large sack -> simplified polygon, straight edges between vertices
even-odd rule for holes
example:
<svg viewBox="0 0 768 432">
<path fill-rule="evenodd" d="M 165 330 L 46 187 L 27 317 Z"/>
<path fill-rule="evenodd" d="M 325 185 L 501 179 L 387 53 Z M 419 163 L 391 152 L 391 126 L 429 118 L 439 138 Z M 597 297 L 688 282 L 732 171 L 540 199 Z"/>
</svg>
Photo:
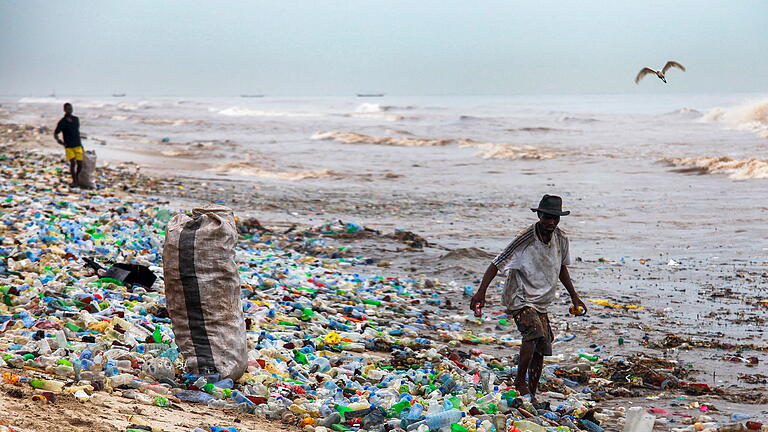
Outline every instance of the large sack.
<svg viewBox="0 0 768 432">
<path fill-rule="evenodd" d="M 96 164 L 96 153 L 92 150 L 88 150 L 83 153 L 82 169 L 78 176 L 78 186 L 85 189 L 95 189 L 96 187 L 94 175 Z"/>
<path fill-rule="evenodd" d="M 240 279 L 234 259 L 234 249 L 238 236 L 232 210 L 222 205 L 193 209 L 192 216 L 181 214 L 174 216 L 167 224 L 163 260 L 164 276 L 167 306 L 178 346 L 185 359 L 185 368 L 188 373 L 201 374 L 220 374 L 221 378 L 231 378 L 235 380 L 242 376 L 247 367 L 247 350 L 245 324 L 240 296 Z"/>
</svg>

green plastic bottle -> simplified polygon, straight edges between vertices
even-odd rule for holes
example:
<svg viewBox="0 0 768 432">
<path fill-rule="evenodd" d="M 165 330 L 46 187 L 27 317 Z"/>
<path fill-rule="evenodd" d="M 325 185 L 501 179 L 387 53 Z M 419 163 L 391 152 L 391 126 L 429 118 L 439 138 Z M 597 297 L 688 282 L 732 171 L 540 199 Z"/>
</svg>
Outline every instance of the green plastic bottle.
<svg viewBox="0 0 768 432">
<path fill-rule="evenodd" d="M 403 409 L 410 406 L 410 404 L 407 400 L 403 400 L 391 406 L 388 411 L 388 417 L 392 418 L 393 417 L 399 417 Z"/>
<path fill-rule="evenodd" d="M 353 411 L 351 408 L 335 404 L 334 407 L 339 414 L 342 419 L 346 419 L 346 413 Z"/>
<path fill-rule="evenodd" d="M 584 353 L 580 353 L 578 357 L 583 358 L 593 362 L 599 360 L 599 356 L 597 354 L 591 355 L 586 354 Z"/>
</svg>

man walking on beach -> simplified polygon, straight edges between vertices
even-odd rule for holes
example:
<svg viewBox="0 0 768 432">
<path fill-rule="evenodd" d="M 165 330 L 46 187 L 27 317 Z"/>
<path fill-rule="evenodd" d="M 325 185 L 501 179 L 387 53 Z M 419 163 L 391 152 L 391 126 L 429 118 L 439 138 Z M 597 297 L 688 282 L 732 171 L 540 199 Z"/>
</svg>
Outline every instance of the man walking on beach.
<svg viewBox="0 0 768 432">
<path fill-rule="evenodd" d="M 65 147 L 65 155 L 70 165 L 70 172 L 72 179 L 71 187 L 78 187 L 78 177 L 82 169 L 83 151 L 79 127 L 79 118 L 73 115 L 72 116 L 73 108 L 70 103 L 65 103 L 63 108 L 65 113 L 64 117 L 58 122 L 54 133 L 54 137 L 58 143 Z M 63 136 L 63 141 L 58 135 L 60 132 Z"/>
<path fill-rule="evenodd" d="M 569 215 L 569 211 L 562 211 L 562 198 L 545 194 L 538 207 L 531 210 L 537 213 L 539 221 L 522 231 L 492 262 L 486 270 L 479 288 L 471 299 L 470 307 L 478 317 L 485 304 L 486 290 L 499 271 L 507 277 L 502 300 L 509 315 L 513 317 L 522 337 L 515 388 L 522 395 L 529 395 L 533 399 L 537 390 L 543 367 L 544 356 L 552 356 L 552 343 L 554 339 L 547 314 L 547 308 L 554 299 L 559 279 L 569 293 L 575 314 L 580 315 L 586 313 L 586 307 L 574 289 L 567 267 L 570 263 L 569 242 L 564 232 L 557 227 L 561 216 Z"/>
</svg>

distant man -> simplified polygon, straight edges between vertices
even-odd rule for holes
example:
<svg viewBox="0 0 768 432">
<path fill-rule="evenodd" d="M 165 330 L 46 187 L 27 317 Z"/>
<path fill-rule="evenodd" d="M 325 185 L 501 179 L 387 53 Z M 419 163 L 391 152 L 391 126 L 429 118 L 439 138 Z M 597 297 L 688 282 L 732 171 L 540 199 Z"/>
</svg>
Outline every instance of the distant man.
<svg viewBox="0 0 768 432">
<path fill-rule="evenodd" d="M 78 177 L 82 169 L 83 151 L 79 126 L 79 118 L 73 115 L 72 116 L 73 108 L 70 103 L 65 103 L 63 107 L 65 115 L 58 123 L 54 133 L 54 137 L 58 143 L 65 147 L 65 154 L 66 158 L 69 162 L 72 180 L 71 187 L 78 187 Z M 63 139 L 59 138 L 59 133 L 62 133 Z"/>
<path fill-rule="evenodd" d="M 546 310 L 554 299 L 559 280 L 569 293 L 574 310 L 579 315 L 586 313 L 586 307 L 574 289 L 567 267 L 570 263 L 569 242 L 564 232 L 557 228 L 561 216 L 569 215 L 569 211 L 562 211 L 562 199 L 557 196 L 544 195 L 538 207 L 531 210 L 537 213 L 539 220 L 522 231 L 488 267 L 477 291 L 471 299 L 470 307 L 478 316 L 485 304 L 486 290 L 499 271 L 507 276 L 502 301 L 509 315 L 513 317 L 522 337 L 515 388 L 522 395 L 529 395 L 534 398 L 543 368 L 544 356 L 551 356 L 553 336 Z"/>
</svg>

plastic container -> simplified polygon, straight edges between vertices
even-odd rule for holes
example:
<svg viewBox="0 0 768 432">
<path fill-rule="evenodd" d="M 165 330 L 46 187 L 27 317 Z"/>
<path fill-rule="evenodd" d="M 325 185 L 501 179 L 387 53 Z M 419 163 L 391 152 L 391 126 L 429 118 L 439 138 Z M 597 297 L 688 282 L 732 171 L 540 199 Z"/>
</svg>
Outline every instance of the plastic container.
<svg viewBox="0 0 768 432">
<path fill-rule="evenodd" d="M 647 412 L 641 407 L 632 407 L 627 410 L 625 424 L 623 432 L 652 432 L 655 421 L 655 416 L 652 414 Z"/>
</svg>

